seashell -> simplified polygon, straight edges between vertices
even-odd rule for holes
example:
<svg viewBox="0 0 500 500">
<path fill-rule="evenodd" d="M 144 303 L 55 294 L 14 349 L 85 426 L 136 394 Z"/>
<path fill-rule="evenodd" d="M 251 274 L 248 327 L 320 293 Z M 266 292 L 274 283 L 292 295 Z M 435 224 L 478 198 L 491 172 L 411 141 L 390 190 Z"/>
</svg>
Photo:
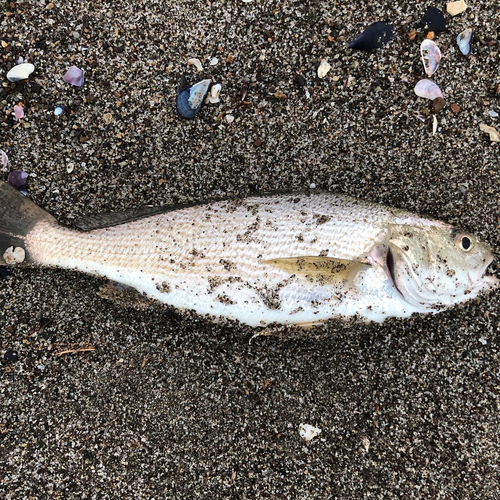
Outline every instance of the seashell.
<svg viewBox="0 0 500 500">
<path fill-rule="evenodd" d="M 200 60 L 196 58 L 192 58 L 187 61 L 188 65 L 194 65 L 196 68 L 198 72 L 204 71 L 203 70 L 202 64 Z"/>
<path fill-rule="evenodd" d="M 447 3 L 447 11 L 451 16 L 455 16 L 465 11 L 468 7 L 464 0 L 457 0 L 459 1 L 455 1 Z"/>
<path fill-rule="evenodd" d="M 320 64 L 318 68 L 317 73 L 319 78 L 324 78 L 331 68 L 331 66 L 327 61 L 323 59 Z"/>
<path fill-rule="evenodd" d="M 82 70 L 77 67 L 73 65 L 67 71 L 63 77 L 64 81 L 74 86 L 81 87 L 84 82 L 84 74 L 83 70 Z"/>
<path fill-rule="evenodd" d="M 438 123 L 437 116 L 435 115 L 433 115 L 433 122 L 432 135 L 434 136 L 437 132 L 438 127 Z"/>
<path fill-rule="evenodd" d="M 219 99 L 220 92 L 222 87 L 221 84 L 215 84 L 210 88 L 210 92 L 205 102 L 208 103 L 214 104 L 220 102 L 220 97 Z"/>
<path fill-rule="evenodd" d="M 375 22 L 367 27 L 363 32 L 356 36 L 354 40 L 348 44 L 349 48 L 358 50 L 371 51 L 381 47 L 394 37 L 395 31 L 393 26 L 385 22 Z"/>
<path fill-rule="evenodd" d="M 217 57 L 212 57 L 209 62 L 210 67 L 211 66 L 214 66 L 218 64 L 219 61 Z"/>
<path fill-rule="evenodd" d="M 439 48 L 433 40 L 426 39 L 421 42 L 421 54 L 422 60 L 424 67 L 425 72 L 427 76 L 432 76 L 438 69 L 441 58 L 441 53 Z"/>
<path fill-rule="evenodd" d="M 485 133 L 489 134 L 490 140 L 492 142 L 499 142 L 500 140 L 500 135 L 498 131 L 494 128 L 487 125 L 483 123 L 480 123 L 479 127 L 481 131 L 485 132 Z"/>
<path fill-rule="evenodd" d="M 15 105 L 14 108 L 14 114 L 16 119 L 19 120 L 24 117 L 24 109 L 19 105 Z"/>
<path fill-rule="evenodd" d="M 300 437 L 306 441 L 307 443 L 309 442 L 315 437 L 321 433 L 320 429 L 309 424 L 305 424 L 301 423 L 299 426 L 299 431 Z"/>
<path fill-rule="evenodd" d="M 424 79 L 419 81 L 416 85 L 414 90 L 417 96 L 428 99 L 433 100 L 437 98 L 443 98 L 443 95 L 437 84 L 428 79 Z"/>
<path fill-rule="evenodd" d="M 61 106 L 56 106 L 56 108 L 54 110 L 54 114 L 57 116 L 59 116 L 63 114 L 64 112 L 64 108 Z"/>
<path fill-rule="evenodd" d="M 182 89 L 178 95 L 176 103 L 177 109 L 180 115 L 189 119 L 194 117 L 199 111 L 208 92 L 209 87 L 211 83 L 210 79 L 200 81 L 191 87 Z"/>
<path fill-rule="evenodd" d="M 446 21 L 443 12 L 439 9 L 434 7 L 430 7 L 425 13 L 422 18 L 421 23 L 425 30 L 435 32 L 440 32 L 446 30 Z"/>
<path fill-rule="evenodd" d="M 29 174 L 27 172 L 20 170 L 13 170 L 13 171 L 9 173 L 7 181 L 10 185 L 18 189 L 26 184 L 26 180 L 27 180 Z"/>
<path fill-rule="evenodd" d="M 7 154 L 2 150 L 0 150 L 0 170 L 5 171 L 7 171 L 7 167 L 9 163 L 9 160 Z"/>
<path fill-rule="evenodd" d="M 7 79 L 12 82 L 16 82 L 28 79 L 31 74 L 35 70 L 34 65 L 30 63 L 24 63 L 14 66 L 7 74 Z"/>
<path fill-rule="evenodd" d="M 459 48 L 463 55 L 468 56 L 470 52 L 471 48 L 472 34 L 472 30 L 473 29 L 469 28 L 459 34 L 456 40 Z"/>
<path fill-rule="evenodd" d="M 233 115 L 229 114 L 228 113 L 225 117 L 226 122 L 229 124 L 231 124 L 234 120 L 235 119 Z"/>
<path fill-rule="evenodd" d="M 494 110 L 492 109 L 488 111 L 488 115 L 493 118 L 496 118 L 500 115 Z M 1 161 L 0 164 L 1 166 Z M 0 152 L 1 154 L 1 150 Z"/>
</svg>

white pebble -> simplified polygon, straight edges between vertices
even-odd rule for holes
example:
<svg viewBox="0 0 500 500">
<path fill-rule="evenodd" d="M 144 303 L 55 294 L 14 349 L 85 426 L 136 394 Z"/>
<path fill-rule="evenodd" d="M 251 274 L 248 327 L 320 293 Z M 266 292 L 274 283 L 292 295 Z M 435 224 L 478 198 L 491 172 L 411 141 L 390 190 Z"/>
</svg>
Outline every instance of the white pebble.
<svg viewBox="0 0 500 500">
<path fill-rule="evenodd" d="M 331 66 L 326 60 L 322 60 L 318 68 L 317 73 L 319 78 L 324 78 L 331 68 Z"/>
<path fill-rule="evenodd" d="M 300 437 L 306 441 L 307 442 L 309 442 L 315 437 L 321 433 L 320 429 L 308 424 L 305 424 L 301 423 L 299 427 L 299 431 Z"/>
<path fill-rule="evenodd" d="M 226 122 L 229 124 L 231 124 L 234 120 L 235 119 L 233 115 L 229 114 L 228 113 L 225 117 Z"/>
</svg>

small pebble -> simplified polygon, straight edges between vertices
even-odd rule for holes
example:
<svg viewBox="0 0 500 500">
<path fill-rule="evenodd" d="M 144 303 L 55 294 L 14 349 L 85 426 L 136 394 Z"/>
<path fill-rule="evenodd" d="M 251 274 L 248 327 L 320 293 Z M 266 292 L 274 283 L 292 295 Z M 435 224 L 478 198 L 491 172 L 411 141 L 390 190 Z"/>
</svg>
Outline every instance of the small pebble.
<svg viewBox="0 0 500 500">
<path fill-rule="evenodd" d="M 214 66 L 217 65 L 219 61 L 217 57 L 214 57 L 210 59 L 209 64 L 210 66 Z"/>
<path fill-rule="evenodd" d="M 453 103 L 450 107 L 453 113 L 459 113 L 460 109 L 461 108 L 457 105 L 459 104 Z"/>
<path fill-rule="evenodd" d="M 493 118 L 497 118 L 499 116 L 497 112 L 494 110 L 492 109 L 488 111 L 489 116 Z"/>
<path fill-rule="evenodd" d="M 63 107 L 59 106 L 58 106 L 54 109 L 54 113 L 57 117 L 58 116 L 62 115 L 64 111 Z"/>
<path fill-rule="evenodd" d="M 7 154 L 2 150 L 0 150 L 0 167 L 2 171 L 6 172 L 8 167 L 9 161 Z"/>
<path fill-rule="evenodd" d="M 83 70 L 82 70 L 77 67 L 73 65 L 67 71 L 63 77 L 63 80 L 67 83 L 71 84 L 71 85 L 79 87 L 83 86 L 84 82 L 84 74 Z"/>
<path fill-rule="evenodd" d="M 447 11 L 451 16 L 455 16 L 465 11 L 468 7 L 464 0 L 457 0 L 459 1 L 455 1 L 447 3 Z"/>
<path fill-rule="evenodd" d="M 7 363 L 13 363 L 18 361 L 19 360 L 18 355 L 16 351 L 12 351 L 8 350 L 10 351 L 6 351 L 4 355 L 4 361 Z"/>
<path fill-rule="evenodd" d="M 446 105 L 446 102 L 444 98 L 442 97 L 438 97 L 432 101 L 432 107 L 431 105 L 432 112 L 436 114 L 437 113 Z"/>
<path fill-rule="evenodd" d="M 106 125 L 109 125 L 113 120 L 113 115 L 110 113 L 106 113 L 103 115 L 103 119 Z"/>
<path fill-rule="evenodd" d="M 483 123 L 480 123 L 479 127 L 481 131 L 482 131 L 488 134 L 490 138 L 491 142 L 499 142 L 500 140 L 500 135 L 496 129 L 487 125 Z"/>
<path fill-rule="evenodd" d="M 226 122 L 229 124 L 231 124 L 234 120 L 235 119 L 233 115 L 229 114 L 228 113 L 225 117 Z"/>
<path fill-rule="evenodd" d="M 296 74 L 294 78 L 294 81 L 297 85 L 301 86 L 305 86 L 306 84 L 306 80 L 304 76 L 300 74 Z"/>
<path fill-rule="evenodd" d="M 321 433 L 320 429 L 309 424 L 305 424 L 301 423 L 299 427 L 299 431 L 300 437 L 306 441 L 307 443 L 309 442 L 315 437 Z"/>
<path fill-rule="evenodd" d="M 29 175 L 28 173 L 22 170 L 13 170 L 13 171 L 9 173 L 7 181 L 10 185 L 18 189 L 26 184 L 27 179 Z"/>
<path fill-rule="evenodd" d="M 324 78 L 329 71 L 331 70 L 331 66 L 326 60 L 322 60 L 318 68 L 317 73 L 319 78 Z"/>
<path fill-rule="evenodd" d="M 14 114 L 16 119 L 19 120 L 24 117 L 24 109 L 19 105 L 15 105 L 14 108 Z"/>
</svg>

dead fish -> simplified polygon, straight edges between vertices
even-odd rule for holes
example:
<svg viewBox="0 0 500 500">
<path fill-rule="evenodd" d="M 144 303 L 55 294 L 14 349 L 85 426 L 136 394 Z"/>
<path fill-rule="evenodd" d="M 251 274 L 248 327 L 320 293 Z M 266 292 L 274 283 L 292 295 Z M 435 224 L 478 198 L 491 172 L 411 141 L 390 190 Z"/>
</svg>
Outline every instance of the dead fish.
<svg viewBox="0 0 500 500">
<path fill-rule="evenodd" d="M 80 225 L 85 231 L 63 227 L 51 216 L 7 184 L 0 184 L 0 265 L 30 264 L 65 268 L 103 277 L 135 289 L 145 296 L 180 309 L 191 309 L 202 315 L 228 318 L 255 327 L 274 323 L 308 326 L 336 317 L 346 318 L 354 316 L 380 323 L 387 317 L 407 317 L 414 313 L 435 313 L 496 287 L 499 280 L 484 274 L 493 257 L 489 246 L 471 234 L 458 230 L 443 222 L 426 219 L 410 213 L 330 193 L 279 194 L 170 209 L 161 208 L 97 217 Z"/>
</svg>

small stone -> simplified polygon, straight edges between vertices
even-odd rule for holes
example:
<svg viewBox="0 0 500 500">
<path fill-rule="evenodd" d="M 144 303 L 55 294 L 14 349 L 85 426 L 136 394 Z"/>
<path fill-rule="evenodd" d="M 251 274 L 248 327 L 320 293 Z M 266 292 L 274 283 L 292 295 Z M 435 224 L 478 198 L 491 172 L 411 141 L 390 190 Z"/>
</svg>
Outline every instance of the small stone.
<svg viewBox="0 0 500 500">
<path fill-rule="evenodd" d="M 274 93 L 274 97 L 281 100 L 285 100 L 287 95 L 280 91 L 278 91 Z"/>
<path fill-rule="evenodd" d="M 297 85 L 301 86 L 305 86 L 306 84 L 306 80 L 304 76 L 300 74 L 296 74 L 294 78 L 294 81 Z"/>
<path fill-rule="evenodd" d="M 299 426 L 299 431 L 300 437 L 306 441 L 307 443 L 309 442 L 315 437 L 321 433 L 320 429 L 309 424 L 305 424 L 301 423 Z"/>
<path fill-rule="evenodd" d="M 452 103 L 450 107 L 453 113 L 455 113 L 455 114 L 460 112 L 460 108 L 456 103 Z"/>
<path fill-rule="evenodd" d="M 455 16 L 465 11 L 468 7 L 464 0 L 458 0 L 460 1 L 455 1 L 447 3 L 447 11 L 451 16 Z"/>
<path fill-rule="evenodd" d="M 6 351 L 4 355 L 4 361 L 7 363 L 13 363 L 18 361 L 18 355 L 16 351 L 12 351 L 8 350 L 10 351 Z"/>
<path fill-rule="evenodd" d="M 234 59 L 232 55 L 230 53 L 226 58 L 226 60 L 225 58 L 226 63 L 232 64 L 234 61 Z"/>
<path fill-rule="evenodd" d="M 24 63 L 14 66 L 7 74 L 7 79 L 12 82 L 16 82 L 28 79 L 31 74 L 35 70 L 34 65 L 30 63 Z"/>
<path fill-rule="evenodd" d="M 64 110 L 64 108 L 60 106 L 57 106 L 54 110 L 54 114 L 57 116 L 59 116 L 63 114 Z"/>
<path fill-rule="evenodd" d="M 435 33 L 433 31 L 429 31 L 426 36 L 426 39 L 431 40 L 433 40 L 435 36 Z"/>
<path fill-rule="evenodd" d="M 217 65 L 219 61 L 217 57 L 212 57 L 209 62 L 210 67 L 211 66 L 215 66 Z"/>
<path fill-rule="evenodd" d="M 233 123 L 234 119 L 235 119 L 233 115 L 229 114 L 228 113 L 225 117 L 226 122 L 229 124 Z"/>
<path fill-rule="evenodd" d="M 500 115 L 494 110 L 492 109 L 488 111 L 488 115 L 493 118 L 496 118 Z"/>
<path fill-rule="evenodd" d="M 26 184 L 27 179 L 29 175 L 27 172 L 20 170 L 13 170 L 13 171 L 9 173 L 7 182 L 12 186 L 18 189 Z"/>
<path fill-rule="evenodd" d="M 480 130 L 488 134 L 490 138 L 491 142 L 499 142 L 500 140 L 500 135 L 496 129 L 487 125 L 483 123 L 482 122 L 479 126 Z"/>
<path fill-rule="evenodd" d="M 263 143 L 263 142 L 260 138 L 256 138 L 253 143 L 255 147 L 260 147 Z"/>
<path fill-rule="evenodd" d="M 413 41 L 416 37 L 417 32 L 415 31 L 417 30 L 413 29 L 409 32 L 408 37 L 408 39 L 411 41 Z"/>
<path fill-rule="evenodd" d="M 326 60 L 322 60 L 318 68 L 317 73 L 319 78 L 324 78 L 329 71 L 331 70 L 331 66 Z"/>
<path fill-rule="evenodd" d="M 435 114 L 439 112 L 446 104 L 446 102 L 444 98 L 442 97 L 438 97 L 432 101 L 432 105 L 431 108 L 433 113 Z"/>
<path fill-rule="evenodd" d="M 106 113 L 103 115 L 103 119 L 106 125 L 109 125 L 113 120 L 113 115 L 110 113 Z"/>
<path fill-rule="evenodd" d="M 19 105 L 15 105 L 14 108 L 14 114 L 16 119 L 19 120 L 24 117 L 24 111 L 23 107 Z"/>
<path fill-rule="evenodd" d="M 67 71 L 63 77 L 63 79 L 66 83 L 70 83 L 71 85 L 79 87 L 83 86 L 84 80 L 84 74 L 83 70 L 82 70 L 77 67 L 73 65 Z"/>
<path fill-rule="evenodd" d="M 0 150 L 0 169 L 5 172 L 7 171 L 8 163 L 9 165 L 9 160 L 7 154 L 2 150 Z"/>
</svg>

